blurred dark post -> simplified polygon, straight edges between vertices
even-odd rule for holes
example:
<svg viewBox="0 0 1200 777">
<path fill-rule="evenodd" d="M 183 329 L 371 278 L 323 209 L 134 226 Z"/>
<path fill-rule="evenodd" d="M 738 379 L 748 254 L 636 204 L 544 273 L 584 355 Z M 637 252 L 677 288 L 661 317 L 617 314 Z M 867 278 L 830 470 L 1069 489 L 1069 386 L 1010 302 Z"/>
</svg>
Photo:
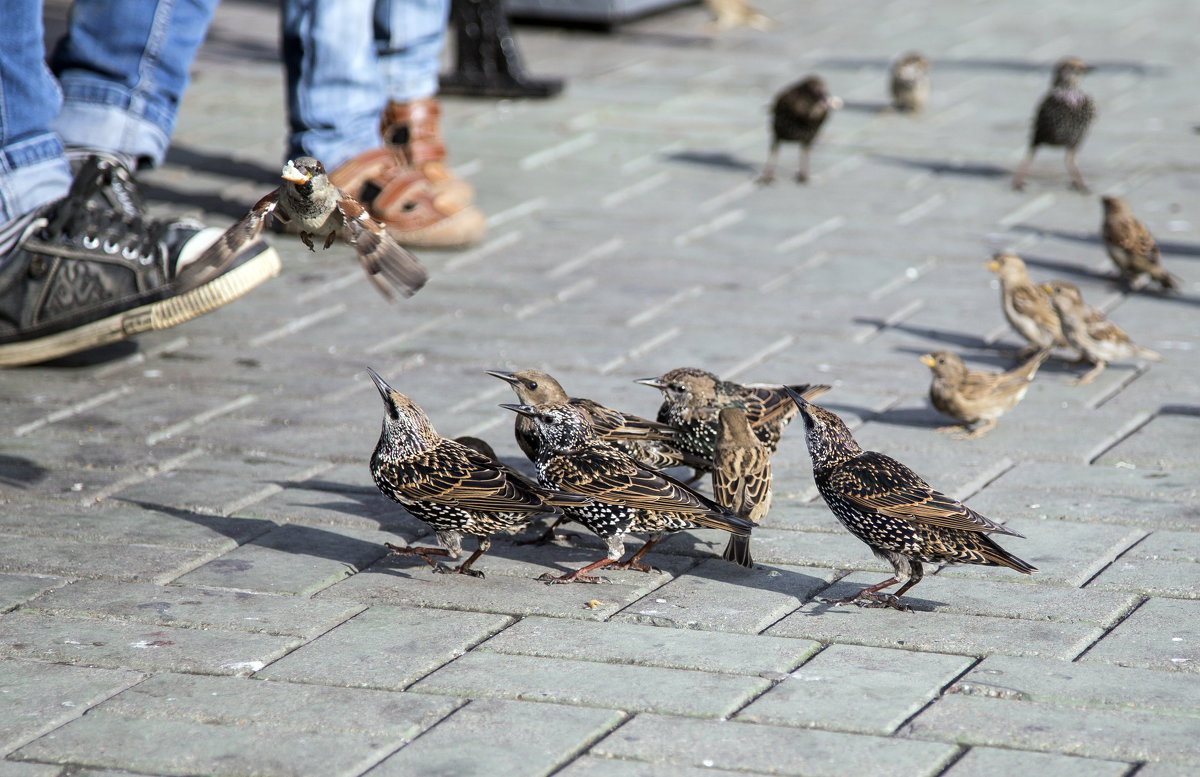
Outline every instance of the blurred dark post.
<svg viewBox="0 0 1200 777">
<path fill-rule="evenodd" d="M 455 66 L 453 72 L 440 75 L 440 94 L 491 97 L 528 97 L 541 98 L 553 96 L 562 91 L 562 79 L 532 79 L 526 75 L 515 40 L 509 28 L 501 0 L 451 0 L 450 19 L 456 30 Z"/>
</svg>

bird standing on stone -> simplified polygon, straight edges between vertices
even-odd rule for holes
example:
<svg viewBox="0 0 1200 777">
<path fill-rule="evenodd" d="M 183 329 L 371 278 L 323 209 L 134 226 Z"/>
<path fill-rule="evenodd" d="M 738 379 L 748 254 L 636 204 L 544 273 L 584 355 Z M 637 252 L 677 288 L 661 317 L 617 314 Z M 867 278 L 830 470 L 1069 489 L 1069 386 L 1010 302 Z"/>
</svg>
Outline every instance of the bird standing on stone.
<svg viewBox="0 0 1200 777">
<path fill-rule="evenodd" d="M 1072 187 L 1082 192 L 1088 191 L 1075 162 L 1075 156 L 1096 114 L 1095 101 L 1080 89 L 1079 82 L 1083 74 L 1092 69 L 1077 57 L 1068 57 L 1057 63 L 1051 89 L 1041 101 L 1034 121 L 1029 148 L 1014 177 L 1013 188 L 1023 189 L 1026 174 L 1039 145 L 1061 146 L 1066 148 L 1065 164 L 1072 179 Z"/>
<path fill-rule="evenodd" d="M 340 231 L 348 243 L 354 246 L 366 276 L 386 298 L 393 299 L 396 295 L 411 296 L 425 284 L 428 274 L 413 255 L 390 236 L 383 225 L 372 218 L 362 204 L 330 182 L 321 162 L 311 157 L 300 157 L 285 164 L 282 170 L 283 185 L 259 200 L 247 214 L 235 223 L 203 254 L 181 272 L 180 277 L 201 282 L 218 275 L 235 258 L 245 245 L 257 239 L 270 216 L 291 224 L 298 229 L 301 241 L 311 250 L 315 250 L 313 238 L 324 239 L 323 248 L 328 249 Z"/>
<path fill-rule="evenodd" d="M 705 6 L 714 19 L 714 26 L 719 30 L 729 29 L 740 26 L 745 26 L 760 30 L 767 30 L 772 24 L 772 20 L 767 16 L 756 9 L 746 0 L 704 0 Z"/>
<path fill-rule="evenodd" d="M 1037 351 L 1058 347 L 1070 347 L 1064 336 L 1060 320 L 1047 293 L 1029 278 L 1024 261 L 1013 254 L 999 253 L 985 266 L 999 276 L 1001 287 L 1001 301 L 1005 317 L 1013 329 L 1027 341 L 1028 345 L 1018 354 L 1018 358 L 1024 358 Z"/>
<path fill-rule="evenodd" d="M 586 503 L 563 508 L 567 515 L 599 536 L 607 545 L 606 557 L 560 577 L 542 576 L 548 583 L 601 582 L 589 573 L 603 566 L 652 571 L 639 561 L 666 533 L 701 527 L 719 529 L 747 537 L 754 525 L 668 476 L 644 466 L 596 436 L 590 416 L 569 402 L 538 405 L 500 405 L 532 419 L 541 437 L 536 464 L 541 485 L 588 499 Z M 624 537 L 630 533 L 649 533 L 651 538 L 627 561 L 619 562 L 624 552 Z"/>
<path fill-rule="evenodd" d="M 901 610 L 910 609 L 898 600 L 923 578 L 923 563 L 973 564 L 1008 567 L 1028 575 L 1037 568 L 1005 551 L 987 535 L 993 533 L 1024 537 L 1019 533 L 985 517 L 951 497 L 936 490 L 904 464 L 884 454 L 861 449 L 840 417 L 793 394 L 806 428 L 806 438 L 818 490 L 841 525 L 867 544 L 878 558 L 892 564 L 893 577 L 832 603 L 839 604 L 864 600 Z M 881 589 L 900 584 L 895 594 L 880 594 Z"/>
<path fill-rule="evenodd" d="M 782 385 L 762 384 L 741 384 L 721 379 L 713 373 L 696 368 L 675 368 L 660 377 L 641 379 L 634 382 L 659 389 L 665 398 L 655 419 L 677 429 L 676 444 L 682 451 L 707 463 L 704 467 L 697 468 L 697 476 L 711 469 L 718 429 L 718 414 L 723 407 L 736 407 L 743 410 L 758 439 L 764 443 L 771 454 L 776 451 L 784 426 L 796 415 L 797 410 Z M 809 399 L 814 399 L 830 389 L 828 385 L 802 384 L 790 387 Z"/>
<path fill-rule="evenodd" d="M 554 493 L 529 482 L 512 469 L 462 443 L 439 436 L 421 408 L 390 386 L 374 370 L 367 369 L 378 390 L 385 406 L 382 432 L 369 465 L 378 490 L 434 529 L 441 548 L 402 547 L 386 544 L 397 555 L 419 555 L 437 572 L 454 572 L 482 578 L 484 574 L 470 567 L 490 547 L 492 534 L 517 532 L 535 520 L 557 514 L 561 506 L 586 501 L 581 497 Z M 475 536 L 479 547 L 461 566 L 450 569 L 433 560 L 431 556 L 458 558 L 462 549 L 462 535 Z"/>
<path fill-rule="evenodd" d="M 908 52 L 894 62 L 890 72 L 890 92 L 892 100 L 892 106 L 895 110 L 905 112 L 920 112 L 928 102 L 931 90 L 929 75 L 930 63 L 926 57 L 918 52 Z"/>
<path fill-rule="evenodd" d="M 758 525 L 769 511 L 772 497 L 770 451 L 755 435 L 743 410 L 735 407 L 721 408 L 718 417 L 718 432 L 714 448 L 712 487 L 715 501 L 730 509 L 736 515 Z M 724 559 L 749 567 L 753 564 L 749 546 L 749 538 L 732 534 L 723 554 Z"/>
<path fill-rule="evenodd" d="M 1041 350 L 1023 364 L 1008 372 L 994 373 L 968 369 L 959 356 L 945 350 L 921 355 L 920 360 L 931 369 L 933 375 L 929 394 L 931 402 L 937 410 L 963 422 L 959 425 L 937 428 L 938 432 L 964 432 L 956 435 L 956 439 L 971 439 L 981 437 L 996 426 L 998 418 L 1022 400 L 1039 367 L 1050 354 L 1049 350 Z M 968 427 L 982 421 L 974 430 Z"/>
<path fill-rule="evenodd" d="M 774 181 L 774 170 L 780 143 L 784 141 L 800 143 L 800 165 L 795 178 L 798 183 L 808 182 L 810 149 L 822 125 L 831 111 L 842 107 L 844 101 L 830 94 L 823 80 L 818 76 L 812 75 L 784 89 L 776 98 L 772 112 L 772 138 L 767 162 L 758 180 L 765 184 Z"/>
<path fill-rule="evenodd" d="M 1159 362 L 1164 358 L 1158 352 L 1136 345 L 1122 329 L 1108 320 L 1103 313 L 1083 301 L 1081 293 L 1077 287 L 1065 281 L 1054 281 L 1041 286 L 1049 295 L 1060 319 L 1065 337 L 1070 344 L 1079 350 L 1085 359 L 1094 365 L 1093 369 L 1072 382 L 1075 386 L 1090 383 L 1105 367 L 1108 362 L 1134 358 L 1142 358 Z"/>
<path fill-rule="evenodd" d="M 1160 251 L 1154 238 L 1144 224 L 1134 216 L 1130 207 L 1121 197 L 1105 196 L 1101 198 L 1105 214 L 1102 226 L 1102 235 L 1108 254 L 1116 266 L 1122 281 L 1132 288 L 1144 276 L 1158 283 L 1164 292 L 1178 292 L 1178 281 L 1161 266 Z"/>
</svg>

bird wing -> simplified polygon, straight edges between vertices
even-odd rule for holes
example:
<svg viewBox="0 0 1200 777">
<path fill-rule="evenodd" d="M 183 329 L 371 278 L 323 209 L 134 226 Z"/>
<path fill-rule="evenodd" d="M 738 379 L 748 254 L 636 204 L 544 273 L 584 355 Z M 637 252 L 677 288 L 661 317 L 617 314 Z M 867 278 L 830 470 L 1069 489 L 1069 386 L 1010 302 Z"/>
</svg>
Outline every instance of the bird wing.
<svg viewBox="0 0 1200 777">
<path fill-rule="evenodd" d="M 934 489 L 908 467 L 886 455 L 872 451 L 866 451 L 842 464 L 826 476 L 828 486 L 858 506 L 883 514 L 931 526 L 974 532 L 995 532 L 1022 537 L 1019 533 L 985 517 L 947 495 Z"/>
<path fill-rule="evenodd" d="M 1057 318 L 1048 296 L 1038 288 L 1031 285 L 1019 285 L 1012 289 L 1011 297 L 1014 310 L 1020 315 L 1031 319 L 1041 328 L 1048 331 L 1054 331 Z"/>
<path fill-rule="evenodd" d="M 752 426 L 756 427 L 766 424 L 779 423 L 789 420 L 799 412 L 798 406 L 784 390 L 782 386 L 767 384 L 749 384 L 742 386 L 741 397 L 744 402 L 746 415 Z M 832 386 L 824 385 L 801 384 L 788 386 L 810 402 L 830 390 Z"/>
<path fill-rule="evenodd" d="M 598 436 L 602 438 L 670 440 L 675 438 L 676 432 L 674 428 L 666 424 L 608 408 L 590 399 L 570 398 L 570 403 L 588 413 Z"/>
<path fill-rule="evenodd" d="M 424 285 L 428 277 L 427 272 L 412 254 L 396 242 L 387 232 L 384 226 L 371 217 L 363 205 L 343 191 L 337 203 L 344 224 L 346 240 L 355 247 L 364 271 L 381 294 L 390 300 L 397 293 L 406 297 L 411 296 Z"/>
<path fill-rule="evenodd" d="M 747 448 L 718 454 L 712 476 L 712 487 L 715 500 L 739 516 L 759 523 L 769 508 L 771 497 L 771 475 L 769 455 L 764 448 Z"/>
<path fill-rule="evenodd" d="M 455 506 L 473 510 L 505 512 L 546 512 L 550 511 L 537 487 L 512 470 L 461 444 L 450 440 L 444 440 L 419 458 L 383 466 L 385 476 L 396 489 L 411 499 Z"/>
<path fill-rule="evenodd" d="M 1104 314 L 1095 308 L 1085 303 L 1081 303 L 1081 313 L 1088 337 L 1096 342 L 1119 344 L 1131 344 L 1132 342 L 1128 335 L 1120 327 L 1108 320 Z"/>
<path fill-rule="evenodd" d="M 193 289 L 220 275 L 228 268 L 245 247 L 257 239 L 265 226 L 267 217 L 275 213 L 282 190 L 278 188 L 263 197 L 241 218 L 232 225 L 210 246 L 198 257 L 183 268 L 175 278 L 175 282 L 181 291 Z"/>
<path fill-rule="evenodd" d="M 631 508 L 684 513 L 707 513 L 714 509 L 724 511 L 721 507 L 665 474 L 646 468 L 628 456 L 600 441 L 566 456 L 558 456 L 548 462 L 544 473 L 547 479 L 568 492 L 594 498 L 598 501 L 619 503 Z"/>
</svg>

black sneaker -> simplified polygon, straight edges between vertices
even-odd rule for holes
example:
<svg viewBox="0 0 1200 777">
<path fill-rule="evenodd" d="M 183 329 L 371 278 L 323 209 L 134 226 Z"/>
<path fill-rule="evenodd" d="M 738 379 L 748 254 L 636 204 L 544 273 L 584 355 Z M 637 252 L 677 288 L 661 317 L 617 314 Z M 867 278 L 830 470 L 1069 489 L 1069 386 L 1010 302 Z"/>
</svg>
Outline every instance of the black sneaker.
<svg viewBox="0 0 1200 777">
<path fill-rule="evenodd" d="M 123 339 L 137 333 L 174 326 L 228 303 L 279 272 L 281 262 L 276 251 L 261 240 L 249 245 L 231 266 L 219 276 L 194 288 L 181 288 L 174 280 L 179 269 L 204 251 L 222 232 L 185 220 L 149 220 L 134 212 L 141 204 L 129 199 L 130 206 L 113 205 L 113 179 L 125 168 L 99 160 L 88 160 L 75 178 L 68 196 L 41 209 L 15 248 L 0 260 L 0 367 L 34 364 Z"/>
</svg>

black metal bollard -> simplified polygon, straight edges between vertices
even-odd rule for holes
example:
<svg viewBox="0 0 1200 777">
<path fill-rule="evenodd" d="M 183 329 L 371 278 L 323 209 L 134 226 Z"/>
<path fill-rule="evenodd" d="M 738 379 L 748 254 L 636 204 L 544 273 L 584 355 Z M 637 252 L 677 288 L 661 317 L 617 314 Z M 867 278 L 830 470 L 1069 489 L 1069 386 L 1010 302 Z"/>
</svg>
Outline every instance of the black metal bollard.
<svg viewBox="0 0 1200 777">
<path fill-rule="evenodd" d="M 450 19 L 456 29 L 455 67 L 453 72 L 442 74 L 439 79 L 441 94 L 492 97 L 551 97 L 562 91 L 562 79 L 531 79 L 526 75 L 515 40 L 508 26 L 501 0 L 451 0 Z"/>
</svg>

